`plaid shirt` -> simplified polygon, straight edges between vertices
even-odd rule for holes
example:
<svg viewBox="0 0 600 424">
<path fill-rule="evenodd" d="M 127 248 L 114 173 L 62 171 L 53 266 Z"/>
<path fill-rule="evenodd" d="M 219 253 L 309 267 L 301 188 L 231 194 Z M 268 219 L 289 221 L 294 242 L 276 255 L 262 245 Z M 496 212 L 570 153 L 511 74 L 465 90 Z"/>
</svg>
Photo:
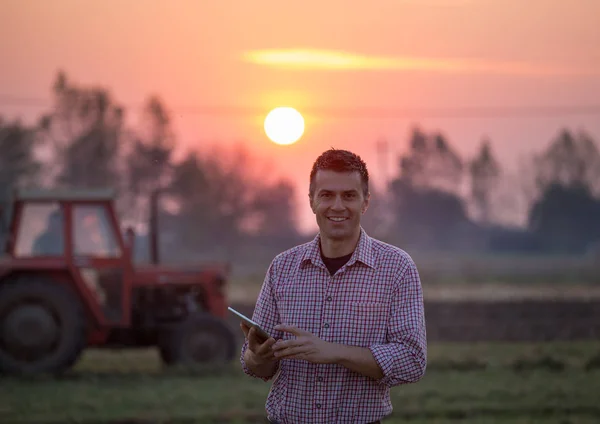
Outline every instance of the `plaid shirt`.
<svg viewBox="0 0 600 424">
<path fill-rule="evenodd" d="M 331 277 L 320 255 L 319 234 L 310 242 L 293 248 L 276 256 L 269 268 L 254 310 L 253 319 L 275 338 L 287 340 L 296 336 L 272 329 L 279 324 L 294 325 L 330 342 L 369 348 L 385 376 L 379 381 L 359 374 L 337 364 L 316 364 L 299 360 L 280 360 L 274 375 L 263 379 L 267 381 L 275 377 L 266 402 L 266 410 L 269 417 L 288 424 L 329 423 L 367 423 L 381 419 L 392 412 L 389 390 L 394 386 L 418 381 L 425 374 L 427 349 L 422 290 L 417 269 L 410 256 L 402 250 L 372 238 L 361 228 L 359 243 L 349 261 Z M 242 348 L 241 360 L 244 373 L 258 378 L 244 363 L 244 354 L 248 345 L 246 340 Z"/>
</svg>

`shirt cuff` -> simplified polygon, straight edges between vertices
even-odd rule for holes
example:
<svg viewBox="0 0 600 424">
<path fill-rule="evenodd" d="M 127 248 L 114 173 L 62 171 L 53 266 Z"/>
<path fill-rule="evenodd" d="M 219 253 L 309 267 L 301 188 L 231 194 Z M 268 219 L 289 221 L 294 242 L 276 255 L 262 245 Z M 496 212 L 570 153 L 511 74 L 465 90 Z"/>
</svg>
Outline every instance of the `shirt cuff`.
<svg viewBox="0 0 600 424">
<path fill-rule="evenodd" d="M 375 359 L 382 371 L 384 376 L 378 381 L 381 384 L 390 387 L 392 386 L 395 379 L 394 372 L 394 359 L 396 347 L 390 344 L 380 344 L 378 345 L 374 345 L 369 348 Z"/>
<path fill-rule="evenodd" d="M 244 373 L 252 377 L 260 379 L 266 382 L 272 379 L 277 373 L 279 367 L 279 363 L 273 375 L 268 377 L 264 377 L 257 375 L 248 367 L 244 358 L 245 353 L 248 347 L 248 342 L 246 339 L 243 346 L 242 345 L 240 360 Z"/>
<path fill-rule="evenodd" d="M 426 359 L 419 359 L 418 355 L 411 352 L 398 343 L 390 343 L 386 344 L 377 344 L 373 345 L 369 348 L 384 375 L 378 382 L 383 385 L 391 387 L 402 384 L 414 383 L 418 381 L 424 376 L 426 364 Z"/>
</svg>

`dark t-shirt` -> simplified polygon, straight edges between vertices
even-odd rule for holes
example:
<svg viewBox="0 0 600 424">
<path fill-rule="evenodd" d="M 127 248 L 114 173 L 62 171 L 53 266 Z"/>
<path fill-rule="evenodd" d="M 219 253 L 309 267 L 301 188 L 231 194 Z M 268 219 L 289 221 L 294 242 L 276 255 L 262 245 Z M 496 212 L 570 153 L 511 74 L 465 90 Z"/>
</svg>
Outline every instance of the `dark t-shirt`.
<svg viewBox="0 0 600 424">
<path fill-rule="evenodd" d="M 327 258 L 321 253 L 322 260 L 328 269 L 330 273 L 330 275 L 334 275 L 337 271 L 349 261 L 352 256 L 353 252 L 349 254 L 341 257 L 333 258 Z"/>
</svg>

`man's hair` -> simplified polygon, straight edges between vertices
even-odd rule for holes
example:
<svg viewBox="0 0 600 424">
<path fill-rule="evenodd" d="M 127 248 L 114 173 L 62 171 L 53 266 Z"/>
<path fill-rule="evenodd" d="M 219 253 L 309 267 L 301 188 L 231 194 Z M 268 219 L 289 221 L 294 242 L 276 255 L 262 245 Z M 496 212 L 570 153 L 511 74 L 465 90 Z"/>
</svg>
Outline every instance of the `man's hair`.
<svg viewBox="0 0 600 424">
<path fill-rule="evenodd" d="M 317 171 L 322 170 L 351 173 L 356 172 L 360 173 L 363 189 L 363 193 L 366 198 L 369 192 L 369 174 L 365 162 L 356 154 L 346 150 L 331 148 L 320 155 L 315 161 L 310 174 L 309 195 L 312 199 L 315 191 L 315 178 Z"/>
</svg>

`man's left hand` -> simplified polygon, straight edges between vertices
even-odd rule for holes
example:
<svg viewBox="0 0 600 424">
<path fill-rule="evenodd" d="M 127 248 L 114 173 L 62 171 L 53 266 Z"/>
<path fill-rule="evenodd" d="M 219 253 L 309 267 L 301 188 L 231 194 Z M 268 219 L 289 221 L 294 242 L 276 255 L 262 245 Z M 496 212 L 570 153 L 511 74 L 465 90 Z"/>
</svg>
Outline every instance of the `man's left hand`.
<svg viewBox="0 0 600 424">
<path fill-rule="evenodd" d="M 297 338 L 284 341 L 279 339 L 272 347 L 274 354 L 277 359 L 294 359 L 305 360 L 314 363 L 334 363 L 336 359 L 337 347 L 335 344 L 323 340 L 311 333 L 290 325 L 279 325 L 274 328 L 276 330 L 293 334 Z"/>
</svg>

